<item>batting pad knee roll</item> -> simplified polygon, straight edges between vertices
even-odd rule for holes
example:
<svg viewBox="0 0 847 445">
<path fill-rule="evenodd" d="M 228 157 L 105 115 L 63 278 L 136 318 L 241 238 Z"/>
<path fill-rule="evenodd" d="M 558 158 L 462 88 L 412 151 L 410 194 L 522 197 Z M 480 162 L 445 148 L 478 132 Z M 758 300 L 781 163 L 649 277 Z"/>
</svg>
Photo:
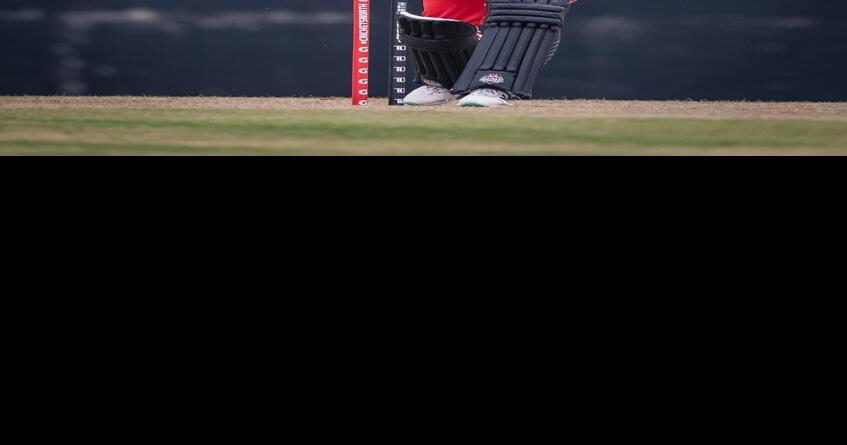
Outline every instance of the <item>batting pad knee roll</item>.
<svg viewBox="0 0 847 445">
<path fill-rule="evenodd" d="M 521 98 L 531 98 L 534 84 L 541 70 L 552 58 L 558 50 L 565 18 L 570 6 L 571 0 L 541 0 L 534 3 L 525 3 L 520 0 L 488 0 L 489 15 L 482 29 L 484 35 L 475 53 L 462 75 L 453 87 L 453 93 L 462 94 L 481 88 L 492 88 L 504 91 Z"/>
<path fill-rule="evenodd" d="M 409 48 L 416 71 L 416 82 L 420 84 L 438 84 L 448 89 L 452 88 L 465 69 L 478 43 L 478 32 L 476 27 L 468 23 L 454 20 L 423 17 L 405 13 L 399 16 L 400 40 Z"/>
</svg>

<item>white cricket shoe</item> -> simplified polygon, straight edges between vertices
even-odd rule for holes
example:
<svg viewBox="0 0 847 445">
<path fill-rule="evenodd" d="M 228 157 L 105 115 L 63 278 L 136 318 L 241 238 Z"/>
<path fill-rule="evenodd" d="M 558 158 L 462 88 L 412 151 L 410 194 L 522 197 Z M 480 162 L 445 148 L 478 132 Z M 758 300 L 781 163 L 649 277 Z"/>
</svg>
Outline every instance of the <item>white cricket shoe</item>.
<svg viewBox="0 0 847 445">
<path fill-rule="evenodd" d="M 492 107 L 509 106 L 513 105 L 507 100 L 511 97 L 509 94 L 503 91 L 489 88 L 481 88 L 473 91 L 459 101 L 458 106 L 465 107 Z"/>
<path fill-rule="evenodd" d="M 457 97 L 446 88 L 439 85 L 425 85 L 410 93 L 406 96 L 404 101 L 405 105 L 414 106 L 432 106 L 445 104 Z"/>
</svg>

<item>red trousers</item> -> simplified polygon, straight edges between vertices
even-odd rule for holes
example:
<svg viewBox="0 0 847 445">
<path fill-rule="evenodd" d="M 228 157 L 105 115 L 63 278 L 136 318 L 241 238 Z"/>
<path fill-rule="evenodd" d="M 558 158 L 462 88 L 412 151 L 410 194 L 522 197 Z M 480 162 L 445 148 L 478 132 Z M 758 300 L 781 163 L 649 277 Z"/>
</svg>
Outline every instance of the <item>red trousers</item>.
<svg viewBox="0 0 847 445">
<path fill-rule="evenodd" d="M 423 0 L 424 10 L 423 16 L 459 20 L 479 26 L 483 23 L 487 13 L 485 0 Z M 570 0 L 570 3 L 575 3 L 577 0 Z"/>
<path fill-rule="evenodd" d="M 478 26 L 482 24 L 487 14 L 485 0 L 423 0 L 424 10 L 423 15 L 427 17 L 444 18 L 464 21 Z"/>
</svg>

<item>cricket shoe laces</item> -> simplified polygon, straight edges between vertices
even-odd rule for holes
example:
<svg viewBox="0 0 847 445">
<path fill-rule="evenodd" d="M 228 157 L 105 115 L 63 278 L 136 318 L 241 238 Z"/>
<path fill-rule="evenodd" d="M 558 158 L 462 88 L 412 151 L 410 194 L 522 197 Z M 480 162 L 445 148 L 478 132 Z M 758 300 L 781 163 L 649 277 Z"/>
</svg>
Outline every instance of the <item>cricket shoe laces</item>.
<svg viewBox="0 0 847 445">
<path fill-rule="evenodd" d="M 425 85 L 413 91 L 406 96 L 404 101 L 405 105 L 414 106 L 432 106 L 445 104 L 457 97 L 451 91 L 438 84 L 432 83 L 434 84 Z"/>
<path fill-rule="evenodd" d="M 499 90 L 488 88 L 481 88 L 473 91 L 469 94 L 459 101 L 458 105 L 462 107 L 490 107 L 511 106 L 511 103 L 507 100 L 511 97 L 509 93 Z"/>
</svg>

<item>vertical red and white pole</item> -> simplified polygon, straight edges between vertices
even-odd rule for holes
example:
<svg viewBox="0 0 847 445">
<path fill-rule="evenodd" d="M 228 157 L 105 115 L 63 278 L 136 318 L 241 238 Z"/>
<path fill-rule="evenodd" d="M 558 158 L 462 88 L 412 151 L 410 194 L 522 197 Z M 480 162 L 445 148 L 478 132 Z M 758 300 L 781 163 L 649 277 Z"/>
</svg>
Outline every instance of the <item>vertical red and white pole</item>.
<svg viewBox="0 0 847 445">
<path fill-rule="evenodd" d="M 371 0 L 353 0 L 353 43 L 352 66 L 352 104 L 358 106 L 363 106 L 368 104 L 369 91 L 369 64 L 371 25 Z"/>
</svg>

